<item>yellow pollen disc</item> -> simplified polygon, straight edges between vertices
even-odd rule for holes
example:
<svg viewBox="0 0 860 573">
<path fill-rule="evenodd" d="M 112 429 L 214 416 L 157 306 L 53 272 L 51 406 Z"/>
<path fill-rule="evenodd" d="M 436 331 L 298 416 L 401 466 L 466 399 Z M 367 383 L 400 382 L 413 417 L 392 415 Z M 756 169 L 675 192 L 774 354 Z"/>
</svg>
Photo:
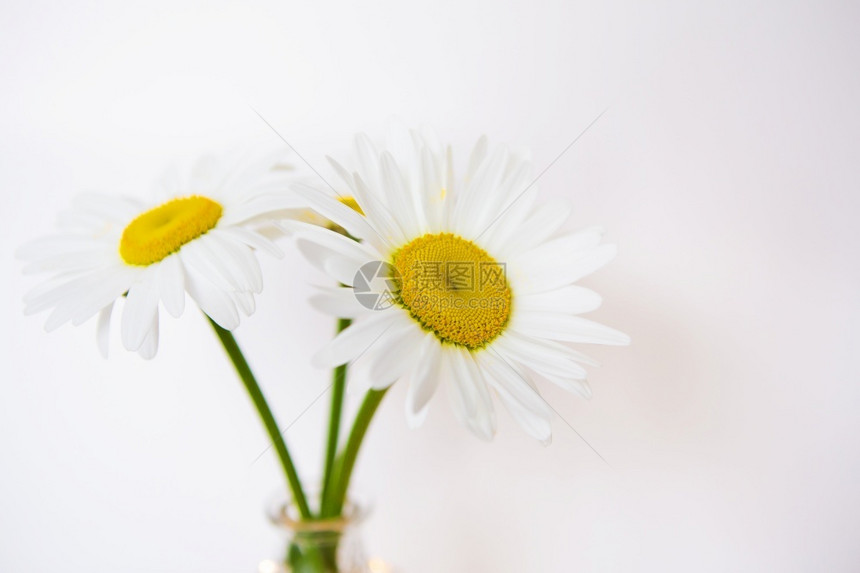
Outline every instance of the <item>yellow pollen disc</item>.
<svg viewBox="0 0 860 573">
<path fill-rule="evenodd" d="M 145 266 L 158 262 L 178 250 L 185 244 L 199 237 L 215 227 L 222 214 L 223 209 L 219 203 L 202 196 L 190 196 L 171 200 L 140 215 L 128 224 L 122 234 L 119 249 L 121 257 L 127 264 Z"/>
<path fill-rule="evenodd" d="M 399 284 L 398 301 L 424 329 L 432 332 L 442 341 L 474 349 L 480 348 L 493 340 L 505 329 L 511 314 L 511 291 L 507 284 L 504 265 L 500 264 L 485 251 L 470 241 L 449 233 L 423 235 L 400 248 L 393 256 L 392 265 L 397 271 L 396 279 Z"/>
</svg>

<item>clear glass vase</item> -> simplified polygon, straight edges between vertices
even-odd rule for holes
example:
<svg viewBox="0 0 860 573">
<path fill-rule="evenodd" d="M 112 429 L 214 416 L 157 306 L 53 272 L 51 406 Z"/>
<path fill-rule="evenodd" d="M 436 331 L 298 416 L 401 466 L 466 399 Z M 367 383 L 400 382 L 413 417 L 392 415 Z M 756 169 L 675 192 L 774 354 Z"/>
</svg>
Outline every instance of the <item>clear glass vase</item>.
<svg viewBox="0 0 860 573">
<path fill-rule="evenodd" d="M 282 498 L 272 502 L 267 509 L 268 519 L 284 533 L 286 540 L 286 549 L 283 557 L 277 560 L 267 560 L 260 563 L 259 573 L 374 573 L 369 566 L 360 533 L 360 527 L 367 514 L 367 507 L 356 503 L 346 503 L 341 517 L 327 519 L 299 520 L 296 508 Z"/>
</svg>

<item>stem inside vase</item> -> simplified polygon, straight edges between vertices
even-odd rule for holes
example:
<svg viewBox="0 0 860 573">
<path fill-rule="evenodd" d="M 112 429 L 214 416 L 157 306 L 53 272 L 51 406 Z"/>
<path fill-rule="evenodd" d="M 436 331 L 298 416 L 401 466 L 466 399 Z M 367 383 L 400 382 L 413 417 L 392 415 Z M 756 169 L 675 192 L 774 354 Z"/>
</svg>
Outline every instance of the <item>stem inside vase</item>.
<svg viewBox="0 0 860 573">
<path fill-rule="evenodd" d="M 366 504 L 348 503 L 344 505 L 342 515 L 334 518 L 303 520 L 294 504 L 279 496 L 269 507 L 267 512 L 270 521 L 285 533 L 287 537 L 286 551 L 283 557 L 283 566 L 288 573 L 368 573 L 367 559 L 360 536 L 360 527 L 367 514 Z M 311 496 L 310 502 L 318 501 Z"/>
</svg>

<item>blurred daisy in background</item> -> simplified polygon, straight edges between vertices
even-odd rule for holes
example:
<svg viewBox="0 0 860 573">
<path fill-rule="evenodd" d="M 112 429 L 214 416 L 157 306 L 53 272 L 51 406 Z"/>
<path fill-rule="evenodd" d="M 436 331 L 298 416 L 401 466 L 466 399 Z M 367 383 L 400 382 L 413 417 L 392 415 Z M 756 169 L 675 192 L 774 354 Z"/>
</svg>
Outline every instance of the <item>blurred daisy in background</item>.
<svg viewBox="0 0 860 573">
<path fill-rule="evenodd" d="M 363 357 L 368 363 L 372 388 L 382 389 L 401 379 L 408 382 L 406 410 L 410 425 L 421 424 L 437 387 L 444 382 L 459 418 L 481 438 L 490 439 L 497 430 L 492 395 L 496 395 L 520 425 L 535 438 L 547 444 L 551 437 L 551 409 L 541 396 L 535 382 L 544 380 L 587 397 L 591 395 L 582 364 L 594 363 L 567 343 L 629 344 L 627 335 L 579 316 L 600 307 L 601 296 L 574 283 L 608 263 L 616 254 L 615 245 L 601 244 L 602 229 L 591 228 L 575 233 L 559 232 L 570 211 L 562 202 L 538 204 L 530 161 L 502 145 L 491 151 L 484 136 L 476 143 L 463 176 L 455 178 L 450 148 L 444 148 L 429 130 L 394 129 L 384 149 L 378 149 L 366 134 L 356 136 L 353 170 L 329 159 L 339 179 L 333 184 L 293 185 L 297 193 L 318 213 L 336 226 L 335 230 L 297 221 L 286 223 L 304 257 L 344 286 L 322 290 L 311 301 L 319 310 L 354 321 L 313 358 L 319 367 L 333 367 Z M 374 278 L 389 286 L 371 288 Z"/>
<path fill-rule="evenodd" d="M 48 279 L 25 296 L 26 314 L 51 310 L 45 328 L 50 331 L 68 322 L 79 325 L 98 314 L 97 339 L 101 353 L 107 355 L 111 315 L 118 301 L 122 300 L 121 339 L 126 349 L 137 352 L 146 359 L 155 356 L 158 345 L 159 305 L 176 318 L 185 310 L 186 293 L 220 326 L 231 331 L 240 324 L 240 314 L 249 315 L 255 311 L 254 295 L 262 291 L 263 281 L 256 253 L 259 249 L 279 258 L 283 253 L 270 239 L 265 224 L 298 206 L 288 188 L 293 175 L 283 162 L 276 164 L 272 156 L 246 161 L 223 161 L 210 156 L 199 159 L 184 175 L 176 166 L 168 170 L 155 186 L 155 201 L 147 202 L 119 195 L 83 195 L 74 200 L 70 210 L 60 214 L 58 234 L 30 242 L 19 249 L 16 255 L 26 262 L 25 273 L 50 273 Z"/>
</svg>

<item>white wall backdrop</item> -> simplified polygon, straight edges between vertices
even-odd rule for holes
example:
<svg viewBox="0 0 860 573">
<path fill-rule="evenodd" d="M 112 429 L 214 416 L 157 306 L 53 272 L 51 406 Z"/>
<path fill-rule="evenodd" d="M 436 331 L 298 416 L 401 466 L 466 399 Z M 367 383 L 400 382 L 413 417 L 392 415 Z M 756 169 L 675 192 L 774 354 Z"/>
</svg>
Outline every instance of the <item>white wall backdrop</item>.
<svg viewBox="0 0 860 573">
<path fill-rule="evenodd" d="M 850 2 L 474 2 L 311 2 L 215 3 L 5 2 L 0 21 L 0 236 L 2 240 L 2 382 L 0 393 L 0 571 L 248 572 L 281 549 L 261 505 L 281 483 L 272 454 L 252 463 L 268 442 L 208 327 L 195 312 L 164 321 L 160 355 L 148 363 L 114 345 L 107 362 L 96 351 L 93 323 L 44 334 L 42 317 L 23 317 L 21 297 L 36 281 L 21 275 L 14 248 L 51 230 L 56 215 L 77 193 L 93 189 L 141 194 L 169 161 L 244 141 L 281 145 L 252 109 L 257 108 L 316 168 L 325 169 L 324 153 L 343 154 L 357 129 L 381 136 L 390 117 L 432 125 L 464 157 L 479 134 L 531 149 L 537 170 L 545 168 L 602 109 L 607 112 L 539 181 L 545 196 L 567 197 L 576 207 L 571 227 L 603 223 L 622 253 L 614 263 L 587 281 L 606 301 L 594 317 L 632 334 L 632 347 L 594 349 L 604 366 L 592 372 L 593 400 L 547 391 L 558 412 L 610 462 L 607 467 L 560 418 L 550 448 L 532 442 L 503 414 L 496 442 L 484 445 L 456 424 L 441 394 L 421 430 L 405 428 L 402 387 L 387 398 L 360 459 L 359 488 L 377 501 L 364 535 L 369 550 L 406 572 L 855 571 L 860 567 L 860 361 L 858 288 L 860 284 L 860 7 Z M 331 335 L 333 324 L 305 306 L 308 279 L 323 280 L 291 251 L 285 261 L 265 260 L 266 286 L 256 313 L 237 332 L 285 424 L 299 415 L 328 382 L 328 373 L 311 369 L 306 358 Z M 323 399 L 286 433 L 308 476 L 319 471 Z"/>
</svg>

